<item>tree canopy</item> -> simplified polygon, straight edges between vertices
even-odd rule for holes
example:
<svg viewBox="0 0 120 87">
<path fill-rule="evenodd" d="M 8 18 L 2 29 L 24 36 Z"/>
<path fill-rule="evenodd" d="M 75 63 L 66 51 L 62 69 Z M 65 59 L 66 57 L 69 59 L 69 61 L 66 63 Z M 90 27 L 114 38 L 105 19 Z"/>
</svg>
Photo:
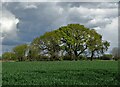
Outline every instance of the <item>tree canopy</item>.
<svg viewBox="0 0 120 87">
<path fill-rule="evenodd" d="M 4 52 L 6 53 L 2 54 L 2 58 L 8 60 L 17 60 L 16 55 L 12 52 Z"/>
<path fill-rule="evenodd" d="M 85 25 L 75 24 L 68 24 L 67 26 L 63 26 L 56 30 L 49 32 L 48 32 L 41 36 L 36 38 L 36 39 L 33 40 L 32 45 L 37 46 L 37 48 L 44 54 L 42 55 L 47 54 L 51 57 L 54 58 L 56 54 L 57 58 L 59 53 L 60 54 L 62 53 L 70 55 L 71 59 L 76 60 L 82 55 L 86 55 L 86 52 L 89 53 L 88 56 L 91 56 L 91 61 L 93 57 L 97 54 L 98 55 L 102 55 L 106 50 L 107 52 L 107 50 L 110 45 L 110 43 L 106 41 L 103 41 L 102 39 L 102 35 L 98 34 L 94 29 L 90 29 L 83 26 Z M 64 55 L 59 55 L 59 56 L 63 56 Z"/>
<path fill-rule="evenodd" d="M 23 45 L 19 45 L 13 48 L 13 51 L 19 61 L 23 61 L 25 56 L 25 54 L 27 50 L 27 44 L 21 44 Z"/>
</svg>

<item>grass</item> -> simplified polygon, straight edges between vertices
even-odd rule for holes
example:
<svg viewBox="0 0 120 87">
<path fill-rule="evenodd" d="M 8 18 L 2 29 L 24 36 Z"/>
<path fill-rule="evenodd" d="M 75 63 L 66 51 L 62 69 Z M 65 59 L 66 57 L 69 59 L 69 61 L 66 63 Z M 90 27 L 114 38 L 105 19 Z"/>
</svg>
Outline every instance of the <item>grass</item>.
<svg viewBox="0 0 120 87">
<path fill-rule="evenodd" d="M 38 62 L 4 62 L 2 66 L 3 68 L 3 72 L 2 77 L 3 81 L 3 85 L 117 85 L 118 83 L 117 77 L 118 67 L 118 62 L 114 61 L 42 61 Z"/>
</svg>

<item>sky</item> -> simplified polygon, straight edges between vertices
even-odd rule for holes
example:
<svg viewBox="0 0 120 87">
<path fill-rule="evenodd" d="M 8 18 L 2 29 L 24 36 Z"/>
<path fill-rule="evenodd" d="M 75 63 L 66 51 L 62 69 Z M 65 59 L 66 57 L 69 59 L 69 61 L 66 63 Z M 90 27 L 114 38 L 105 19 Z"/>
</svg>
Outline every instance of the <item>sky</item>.
<svg viewBox="0 0 120 87">
<path fill-rule="evenodd" d="M 0 54 L 3 52 L 9 51 L 15 46 L 20 44 L 29 43 L 35 38 L 38 37 L 46 32 L 51 31 L 57 29 L 61 26 L 64 26 L 71 23 L 77 23 L 82 24 L 91 29 L 94 29 L 103 36 L 103 40 L 106 40 L 110 42 L 109 53 L 113 47 L 117 47 L 118 45 L 118 3 L 116 2 L 60 2 L 62 1 L 56 2 L 49 2 L 45 1 L 47 2 L 2 2 L 0 6 L 0 31 Z"/>
</svg>

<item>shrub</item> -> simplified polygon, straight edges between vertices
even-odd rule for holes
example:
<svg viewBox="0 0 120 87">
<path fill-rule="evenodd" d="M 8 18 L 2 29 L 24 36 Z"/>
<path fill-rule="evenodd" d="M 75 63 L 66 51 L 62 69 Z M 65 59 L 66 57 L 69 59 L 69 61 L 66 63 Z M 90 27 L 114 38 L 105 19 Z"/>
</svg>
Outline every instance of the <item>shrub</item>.
<svg viewBox="0 0 120 87">
<path fill-rule="evenodd" d="M 43 61 L 47 61 L 51 59 L 47 56 L 40 56 L 40 59 L 38 60 Z"/>
<path fill-rule="evenodd" d="M 86 57 L 81 55 L 77 58 L 80 60 L 85 60 L 86 58 Z"/>
<path fill-rule="evenodd" d="M 67 54 L 63 57 L 63 60 L 73 60 L 72 56 L 71 56 Z"/>
<path fill-rule="evenodd" d="M 112 59 L 112 55 L 110 54 L 105 54 L 99 58 L 102 60 L 111 60 Z"/>
<path fill-rule="evenodd" d="M 60 60 L 60 57 L 57 55 L 53 54 L 50 58 L 51 61 L 58 60 Z"/>
<path fill-rule="evenodd" d="M 5 60 L 17 60 L 17 59 L 16 55 L 12 52 L 6 52 L 2 54 L 2 59 Z"/>
<path fill-rule="evenodd" d="M 113 59 L 117 61 L 118 60 L 120 60 L 120 57 L 114 57 Z"/>
<path fill-rule="evenodd" d="M 63 60 L 63 56 L 61 56 L 60 58 L 59 56 L 59 61 L 62 61 Z"/>
</svg>

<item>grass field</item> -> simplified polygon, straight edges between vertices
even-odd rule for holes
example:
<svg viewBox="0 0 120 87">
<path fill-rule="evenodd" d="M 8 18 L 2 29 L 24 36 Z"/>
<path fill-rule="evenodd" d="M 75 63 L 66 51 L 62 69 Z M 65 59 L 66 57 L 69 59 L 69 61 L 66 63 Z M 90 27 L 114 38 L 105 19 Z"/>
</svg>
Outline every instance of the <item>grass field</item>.
<svg viewBox="0 0 120 87">
<path fill-rule="evenodd" d="M 4 62 L 2 66 L 3 68 L 3 72 L 2 76 L 3 80 L 3 85 L 117 85 L 118 83 L 117 77 L 118 67 L 118 62 L 114 61 L 47 61 L 42 61 L 40 62 Z"/>
</svg>

